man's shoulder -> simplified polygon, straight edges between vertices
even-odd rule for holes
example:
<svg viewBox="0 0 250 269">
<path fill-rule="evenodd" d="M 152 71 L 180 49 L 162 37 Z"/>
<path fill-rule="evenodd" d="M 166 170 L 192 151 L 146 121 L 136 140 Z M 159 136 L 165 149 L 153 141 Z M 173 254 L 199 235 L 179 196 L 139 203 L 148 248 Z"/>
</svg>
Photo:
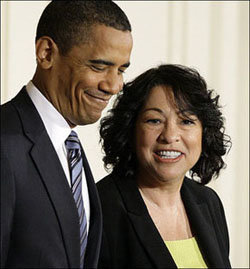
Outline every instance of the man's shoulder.
<svg viewBox="0 0 250 269">
<path fill-rule="evenodd" d="M 33 120 L 38 118 L 37 115 L 36 110 L 32 104 L 32 102 L 26 90 L 25 85 L 19 92 L 16 96 L 9 101 L 1 105 L 1 128 L 2 146 L 11 147 L 13 143 L 17 145 L 18 143 L 19 145 L 23 144 L 27 137 L 26 135 L 27 131 L 27 126 L 32 126 L 33 129 L 39 129 L 40 125 L 37 120 Z"/>
<path fill-rule="evenodd" d="M 19 93 L 10 100 L 5 103 L 1 105 L 1 119 L 6 119 L 11 117 L 16 114 L 17 114 L 16 105 L 21 98 L 25 95 L 25 87 L 23 87 Z"/>
<path fill-rule="evenodd" d="M 25 87 L 23 87 L 15 97 L 9 101 L 1 105 L 1 133 L 4 134 L 16 134 L 20 132 L 23 132 L 23 126 L 24 122 L 26 124 L 28 120 L 36 117 L 36 110 L 32 103 L 32 102 L 27 93 Z"/>
<path fill-rule="evenodd" d="M 3 134 L 7 132 L 12 130 L 16 130 L 20 129 L 20 119 L 14 105 L 13 104 L 13 100 L 11 100 L 1 106 L 1 133 Z"/>
<path fill-rule="evenodd" d="M 1 117 L 4 115 L 8 115 L 10 113 L 16 112 L 15 111 L 13 104 L 13 101 L 11 100 L 5 103 L 0 106 L 1 110 Z"/>
</svg>

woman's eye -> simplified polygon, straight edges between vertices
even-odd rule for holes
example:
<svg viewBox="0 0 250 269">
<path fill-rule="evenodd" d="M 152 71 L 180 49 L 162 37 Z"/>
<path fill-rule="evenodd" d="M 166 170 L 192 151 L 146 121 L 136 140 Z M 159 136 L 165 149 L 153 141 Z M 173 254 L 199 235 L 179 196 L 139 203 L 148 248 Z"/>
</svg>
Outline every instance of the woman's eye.
<svg viewBox="0 0 250 269">
<path fill-rule="evenodd" d="M 187 119 L 183 119 L 182 122 L 184 125 L 191 125 L 195 123 L 194 120 Z"/>
<path fill-rule="evenodd" d="M 157 124 L 161 123 L 161 120 L 159 119 L 149 119 L 145 121 L 148 123 L 153 124 Z"/>
</svg>

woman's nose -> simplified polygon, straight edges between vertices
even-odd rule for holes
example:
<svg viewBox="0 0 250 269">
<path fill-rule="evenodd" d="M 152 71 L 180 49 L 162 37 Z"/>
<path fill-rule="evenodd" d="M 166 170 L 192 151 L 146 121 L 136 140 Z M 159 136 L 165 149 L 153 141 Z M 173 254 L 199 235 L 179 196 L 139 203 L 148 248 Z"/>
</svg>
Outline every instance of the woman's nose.
<svg viewBox="0 0 250 269">
<path fill-rule="evenodd" d="M 180 134 L 178 126 L 174 123 L 167 123 L 169 124 L 165 124 L 159 136 L 159 140 L 162 142 L 169 144 L 176 142 L 178 142 L 180 139 Z"/>
</svg>

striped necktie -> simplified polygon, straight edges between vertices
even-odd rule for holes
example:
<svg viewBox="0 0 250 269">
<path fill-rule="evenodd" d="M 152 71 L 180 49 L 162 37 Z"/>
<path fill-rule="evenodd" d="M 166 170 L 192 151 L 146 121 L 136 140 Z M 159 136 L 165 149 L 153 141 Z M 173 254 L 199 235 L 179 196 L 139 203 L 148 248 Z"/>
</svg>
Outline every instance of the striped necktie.
<svg viewBox="0 0 250 269">
<path fill-rule="evenodd" d="M 76 132 L 72 131 L 67 139 L 66 138 L 65 144 L 67 151 L 67 155 L 70 173 L 71 183 L 71 188 L 78 212 L 79 217 L 80 233 L 80 268 L 83 268 L 84 258 L 87 242 L 87 223 L 86 216 L 83 203 L 82 194 L 82 169 L 83 165 L 82 162 L 81 149 L 81 145 Z"/>
</svg>

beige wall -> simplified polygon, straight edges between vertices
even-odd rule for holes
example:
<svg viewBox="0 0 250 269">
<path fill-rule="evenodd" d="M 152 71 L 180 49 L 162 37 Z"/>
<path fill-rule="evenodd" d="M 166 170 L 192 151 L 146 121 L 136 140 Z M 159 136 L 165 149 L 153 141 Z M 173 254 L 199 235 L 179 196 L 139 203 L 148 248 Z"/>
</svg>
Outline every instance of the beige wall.
<svg viewBox="0 0 250 269">
<path fill-rule="evenodd" d="M 151 67 L 162 62 L 183 64 L 197 68 L 206 79 L 210 88 L 215 88 L 221 96 L 221 102 L 226 119 L 227 132 L 231 135 L 233 143 L 232 149 L 226 160 L 228 167 L 222 173 L 219 179 L 209 184 L 219 193 L 224 205 L 228 222 L 231 241 L 230 256 L 233 268 L 249 268 L 249 173 L 249 143 L 248 139 L 249 135 L 249 94 L 248 90 L 249 86 L 249 37 L 248 33 L 249 7 L 248 1 L 117 1 L 129 17 L 133 28 L 134 46 L 131 61 L 131 66 L 125 75 L 125 80 L 129 80 Z M 1 5 L 1 36 L 1 98 L 2 103 L 11 98 L 31 79 L 35 68 L 35 58 L 34 41 L 36 26 L 40 15 L 48 1 L 3 1 Z M 107 174 L 102 165 L 102 155 L 99 143 L 98 123 L 93 125 L 78 128 L 82 143 L 87 153 L 96 181 Z"/>
</svg>

